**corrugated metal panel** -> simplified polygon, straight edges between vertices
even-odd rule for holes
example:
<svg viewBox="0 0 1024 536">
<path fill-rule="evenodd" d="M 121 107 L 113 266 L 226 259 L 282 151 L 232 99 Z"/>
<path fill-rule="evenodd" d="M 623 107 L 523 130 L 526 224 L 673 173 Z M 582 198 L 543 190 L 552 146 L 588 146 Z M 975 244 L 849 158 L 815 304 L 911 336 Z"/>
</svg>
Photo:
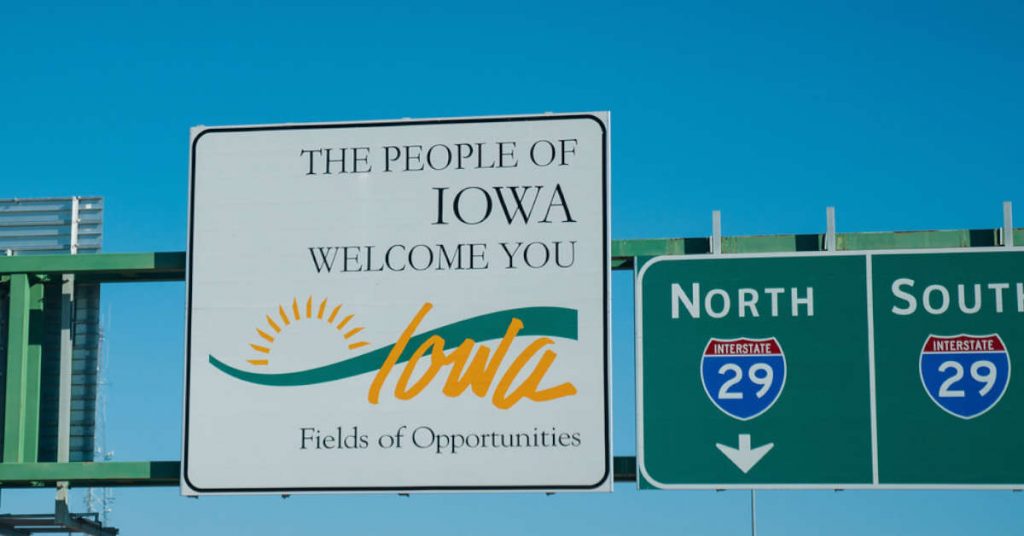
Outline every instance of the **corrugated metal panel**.
<svg viewBox="0 0 1024 536">
<path fill-rule="evenodd" d="M 58 254 L 71 252 L 72 238 L 72 217 L 74 198 L 42 198 L 38 199 L 0 199 L 0 254 Z M 79 253 L 95 253 L 100 250 L 102 242 L 102 219 L 103 199 L 99 197 L 78 197 L 77 245 Z"/>
<path fill-rule="evenodd" d="M 45 330 L 42 349 L 40 403 L 39 450 L 38 461 L 57 461 L 57 443 L 60 372 L 60 333 L 62 296 L 60 284 L 53 283 L 45 285 L 43 319 Z"/>
<path fill-rule="evenodd" d="M 79 197 L 75 208 L 75 198 L 0 199 L 0 255 L 79 254 L 99 253 L 102 243 L 102 219 L 103 199 L 99 197 Z M 72 359 L 70 433 L 70 461 L 92 461 L 94 457 L 101 336 L 100 323 L 100 289 L 98 284 L 76 284 L 72 323 Z M 59 402 L 61 291 L 60 280 L 46 284 L 44 295 L 44 320 L 46 329 L 42 343 L 43 347 L 41 381 L 39 461 L 56 461 Z M 0 294 L 0 360 L 6 361 L 7 313 L 6 286 Z M 0 371 L 7 369 L 3 361 Z"/>
<path fill-rule="evenodd" d="M 75 284 L 75 311 L 73 324 L 72 383 L 71 443 L 70 461 L 92 461 L 94 452 L 96 413 L 96 400 L 99 387 L 99 371 L 101 334 L 99 328 L 100 306 L 100 286 L 95 284 L 84 285 Z M 91 401 L 91 412 L 74 411 L 75 401 Z"/>
</svg>

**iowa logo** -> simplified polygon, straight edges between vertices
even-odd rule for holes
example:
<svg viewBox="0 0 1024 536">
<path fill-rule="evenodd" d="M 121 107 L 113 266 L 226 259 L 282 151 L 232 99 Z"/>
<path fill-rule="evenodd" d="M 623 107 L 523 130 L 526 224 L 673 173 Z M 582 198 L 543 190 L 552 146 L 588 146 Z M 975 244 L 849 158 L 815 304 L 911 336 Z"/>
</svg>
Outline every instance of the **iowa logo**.
<svg viewBox="0 0 1024 536">
<path fill-rule="evenodd" d="M 970 419 L 980 416 L 994 407 L 1006 391 L 1010 377 L 1010 360 L 1006 347 L 998 334 L 984 336 L 960 335 L 947 337 L 930 335 L 923 346 L 919 362 L 921 380 L 927 394 L 943 410 L 962 419 Z"/>
<path fill-rule="evenodd" d="M 247 348 L 256 354 L 244 359 L 252 369 L 238 368 L 210 355 L 209 363 L 226 374 L 242 381 L 265 386 L 296 387 L 335 381 L 370 373 L 375 374 L 366 398 L 370 404 L 377 404 L 387 384 L 392 384 L 395 399 L 411 400 L 431 386 L 452 398 L 468 395 L 489 399 L 497 409 L 508 409 L 525 399 L 537 403 L 577 395 L 576 386 L 568 380 L 551 386 L 546 373 L 558 357 L 555 338 L 578 340 L 578 313 L 575 309 L 539 306 L 494 311 L 423 331 L 419 328 L 434 305 L 425 302 L 391 343 L 369 350 L 370 342 L 362 338 L 363 326 L 356 325 L 355 314 L 345 314 L 340 304 L 332 306 L 325 298 L 317 306 L 310 296 L 303 307 L 295 297 L 289 307 L 282 305 L 265 317 L 255 330 L 257 337 Z M 335 354 L 363 350 L 359 355 L 343 355 L 339 361 L 316 367 L 286 372 L 262 372 L 277 362 L 275 348 L 296 326 L 311 324 L 334 335 L 329 346 L 318 350 Z M 527 339 L 525 347 L 513 350 L 513 341 Z"/>
<path fill-rule="evenodd" d="M 745 421 L 755 418 L 765 412 L 776 402 L 782 391 L 786 375 L 786 364 L 784 354 L 778 341 L 774 337 L 766 339 L 710 339 L 704 351 L 701 362 L 701 371 L 703 386 L 712 403 L 722 411 L 733 418 Z"/>
</svg>

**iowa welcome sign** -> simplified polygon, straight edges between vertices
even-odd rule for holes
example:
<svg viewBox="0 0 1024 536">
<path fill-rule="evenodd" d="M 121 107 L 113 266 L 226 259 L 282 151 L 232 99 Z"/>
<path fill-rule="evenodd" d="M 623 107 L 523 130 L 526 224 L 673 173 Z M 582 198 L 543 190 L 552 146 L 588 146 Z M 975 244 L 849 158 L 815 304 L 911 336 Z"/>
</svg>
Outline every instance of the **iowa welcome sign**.
<svg viewBox="0 0 1024 536">
<path fill-rule="evenodd" d="M 192 132 L 184 443 L 182 490 L 184 494 L 344 491 L 537 490 L 610 490 L 608 299 L 609 277 L 609 137 L 607 113 L 388 122 L 197 128 Z"/>
</svg>

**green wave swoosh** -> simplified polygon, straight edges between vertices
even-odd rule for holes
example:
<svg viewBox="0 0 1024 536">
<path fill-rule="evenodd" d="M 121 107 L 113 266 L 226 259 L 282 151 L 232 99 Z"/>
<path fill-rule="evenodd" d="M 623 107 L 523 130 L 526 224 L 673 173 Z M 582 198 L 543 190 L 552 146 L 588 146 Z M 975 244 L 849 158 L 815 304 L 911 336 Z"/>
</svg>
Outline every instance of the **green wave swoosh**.
<svg viewBox="0 0 1024 536">
<path fill-rule="evenodd" d="M 578 336 L 578 312 L 574 309 L 555 307 L 528 307 L 500 311 L 478 316 L 443 326 L 411 337 L 406 347 L 416 348 L 434 334 L 442 337 L 448 344 L 447 349 L 456 347 L 466 339 L 481 341 L 503 338 L 511 321 L 517 317 L 524 325 L 517 336 L 529 336 L 533 335 L 559 337 L 576 340 Z M 313 369 L 284 373 L 258 373 L 235 368 L 210 355 L 209 360 L 212 365 L 226 374 L 249 383 L 271 386 L 299 386 L 329 382 L 379 370 L 394 346 L 393 344 L 351 358 Z M 402 353 L 397 362 L 409 361 L 412 351 Z"/>
</svg>

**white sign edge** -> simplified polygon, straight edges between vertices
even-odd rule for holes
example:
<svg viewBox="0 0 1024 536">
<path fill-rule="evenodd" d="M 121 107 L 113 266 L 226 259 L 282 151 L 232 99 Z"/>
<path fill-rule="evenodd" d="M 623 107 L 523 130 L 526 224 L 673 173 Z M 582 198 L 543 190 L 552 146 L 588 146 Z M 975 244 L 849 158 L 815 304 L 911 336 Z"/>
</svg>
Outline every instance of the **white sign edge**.
<svg viewBox="0 0 1024 536">
<path fill-rule="evenodd" d="M 611 374 L 612 368 L 611 341 L 611 171 L 610 111 L 593 112 L 474 116 L 442 118 L 375 120 L 335 122 L 289 123 L 223 126 L 195 126 L 190 129 L 187 233 L 186 237 L 184 354 L 182 412 L 182 442 L 179 478 L 180 493 L 184 496 L 225 495 L 340 494 L 478 493 L 539 492 L 578 492 L 614 490 L 614 456 L 612 448 L 613 431 Z M 188 428 L 190 356 L 192 254 L 194 207 L 195 151 L 199 140 L 207 133 L 337 128 L 371 126 L 437 125 L 467 123 L 545 121 L 560 120 L 589 119 L 597 122 L 602 131 L 603 260 L 604 324 L 604 414 L 605 456 L 604 473 L 595 484 L 580 486 L 436 486 L 361 488 L 324 488 L 206 489 L 194 487 L 188 478 Z"/>
</svg>

